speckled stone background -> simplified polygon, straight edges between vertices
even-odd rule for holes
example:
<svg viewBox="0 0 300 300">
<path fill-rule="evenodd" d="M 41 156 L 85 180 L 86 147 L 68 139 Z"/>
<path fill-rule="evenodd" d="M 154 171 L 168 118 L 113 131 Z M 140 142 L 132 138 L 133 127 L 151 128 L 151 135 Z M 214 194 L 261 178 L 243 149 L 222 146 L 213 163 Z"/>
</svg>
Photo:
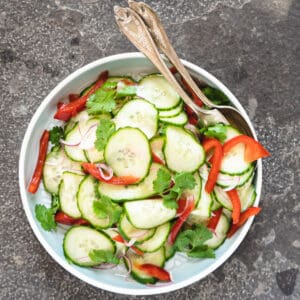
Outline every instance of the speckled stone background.
<svg viewBox="0 0 300 300">
<path fill-rule="evenodd" d="M 299 160 L 300 74 L 299 70 L 300 38 L 300 2 L 296 0 L 166 0 L 148 1 L 160 15 L 180 56 L 206 69 L 226 84 L 246 108 L 257 130 L 259 139 L 272 153 L 272 157 L 264 161 L 264 185 L 261 203 L 263 211 L 256 219 L 246 239 L 232 257 L 221 267 L 205 279 L 181 290 L 160 296 L 150 297 L 157 299 L 300 299 L 299 254 L 300 250 L 299 217 Z M 0 148 L 1 152 L 0 235 L 0 299 L 127 299 L 131 297 L 113 294 L 92 287 L 72 276 L 55 263 L 38 242 L 29 226 L 22 208 L 18 187 L 18 160 L 21 144 L 27 125 L 40 103 L 53 87 L 74 70 L 98 58 L 135 49 L 119 32 L 113 19 L 113 5 L 118 4 L 125 5 L 125 1 L 87 0 L 48 1 L 44 0 L 0 0 L 0 35 L 1 87 Z"/>
</svg>

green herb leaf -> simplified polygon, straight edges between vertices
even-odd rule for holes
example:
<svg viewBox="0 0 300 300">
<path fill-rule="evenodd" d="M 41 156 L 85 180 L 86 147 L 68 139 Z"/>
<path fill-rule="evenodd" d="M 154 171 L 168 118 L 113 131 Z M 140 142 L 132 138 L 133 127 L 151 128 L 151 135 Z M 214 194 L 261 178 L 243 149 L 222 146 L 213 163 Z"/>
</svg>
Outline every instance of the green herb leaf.
<svg viewBox="0 0 300 300">
<path fill-rule="evenodd" d="M 56 212 L 56 209 L 52 208 L 47 208 L 46 206 L 39 204 L 35 206 L 35 215 L 37 219 L 40 223 L 43 229 L 47 231 L 55 230 L 57 226 L 56 222 L 54 217 Z"/>
<path fill-rule="evenodd" d="M 95 200 L 93 203 L 93 210 L 96 215 L 101 219 L 105 218 L 109 218 L 109 223 L 107 226 L 109 227 L 118 222 L 123 210 L 122 209 L 118 204 L 113 203 L 111 199 L 107 197 L 103 196 L 99 200 Z"/>
<path fill-rule="evenodd" d="M 171 191 L 169 194 L 165 195 L 163 195 L 163 203 L 165 207 L 172 209 L 176 209 L 178 208 L 177 199 L 178 194 Z"/>
<path fill-rule="evenodd" d="M 224 142 L 226 138 L 227 127 L 223 124 L 222 123 L 218 123 L 212 126 L 206 127 L 208 128 L 203 128 L 201 131 L 204 135 L 211 138 L 215 138 L 221 141 L 222 142 Z"/>
<path fill-rule="evenodd" d="M 110 112 L 114 109 L 116 105 L 115 100 L 115 96 L 116 92 L 114 89 L 110 89 L 106 90 L 105 87 L 102 87 L 95 92 L 95 93 L 90 96 L 87 102 L 87 112 L 92 115 L 97 114 L 106 113 Z"/>
<path fill-rule="evenodd" d="M 63 133 L 64 135 L 63 129 L 62 127 L 56 126 L 49 131 L 49 139 L 51 143 L 55 146 L 61 145 L 60 144 L 60 139 L 63 138 Z"/>
<path fill-rule="evenodd" d="M 129 96 L 135 96 L 136 94 L 136 86 L 125 86 L 125 87 L 118 91 L 117 92 L 116 96 L 117 98 L 121 98 Z"/>
<path fill-rule="evenodd" d="M 175 184 L 174 185 L 172 189 L 172 190 L 177 192 L 181 197 L 183 190 L 188 189 L 192 189 L 195 187 L 196 183 L 196 182 L 192 173 L 184 172 L 180 172 L 182 173 L 177 173 L 174 177 Z"/>
<path fill-rule="evenodd" d="M 192 257 L 205 258 L 214 258 L 215 256 L 213 249 L 210 248 L 204 243 L 208 240 L 213 236 L 212 232 L 205 226 L 201 224 L 196 224 L 193 229 L 188 229 L 179 233 L 179 234 L 174 245 L 175 249 L 181 252 L 186 252 L 188 256 Z"/>
<path fill-rule="evenodd" d="M 165 169 L 163 168 L 161 168 L 158 170 L 157 177 L 154 181 L 153 184 L 154 191 L 159 194 L 166 190 L 166 189 L 170 187 L 171 177 L 170 173 Z"/>
<path fill-rule="evenodd" d="M 113 89 L 117 87 L 117 82 L 110 81 L 106 81 L 102 86 L 101 88 L 104 89 Z"/>
<path fill-rule="evenodd" d="M 219 105 L 228 105 L 230 104 L 230 100 L 228 98 L 224 93 L 219 90 L 209 86 L 207 87 L 205 87 L 202 91 L 214 104 Z"/>
<path fill-rule="evenodd" d="M 89 255 L 90 259 L 95 262 L 100 264 L 103 263 L 108 263 L 117 264 L 119 263 L 119 259 L 112 251 L 106 250 L 95 249 L 91 251 L 90 250 Z"/>
<path fill-rule="evenodd" d="M 110 137 L 115 131 L 116 130 L 115 123 L 109 119 L 101 119 L 97 128 L 96 133 L 96 137 L 95 146 L 98 151 L 100 151 L 104 150 L 105 146 L 106 146 L 107 142 Z"/>
<path fill-rule="evenodd" d="M 60 206 L 59 196 L 55 194 L 52 194 L 51 197 L 51 207 L 55 213 L 59 210 Z"/>
</svg>

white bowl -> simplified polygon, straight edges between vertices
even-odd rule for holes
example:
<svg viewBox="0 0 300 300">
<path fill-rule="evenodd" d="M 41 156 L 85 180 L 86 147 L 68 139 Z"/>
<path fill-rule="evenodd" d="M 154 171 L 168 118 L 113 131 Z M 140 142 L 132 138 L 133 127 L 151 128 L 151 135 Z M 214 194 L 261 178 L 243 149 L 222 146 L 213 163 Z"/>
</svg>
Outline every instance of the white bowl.
<svg viewBox="0 0 300 300">
<path fill-rule="evenodd" d="M 53 119 L 56 108 L 56 104 L 70 93 L 76 93 L 95 81 L 100 72 L 107 69 L 113 75 L 126 75 L 151 73 L 156 71 L 151 62 L 140 53 L 125 53 L 100 59 L 81 68 L 70 75 L 56 86 L 43 101 L 35 113 L 27 129 L 22 145 L 19 163 L 19 182 L 22 201 L 24 209 L 30 224 L 37 238 L 54 260 L 69 272 L 84 281 L 98 288 L 117 293 L 133 295 L 150 295 L 170 292 L 189 285 L 203 278 L 215 270 L 230 257 L 244 239 L 253 221 L 253 217 L 230 239 L 225 242 L 216 252 L 216 259 L 191 259 L 179 253 L 167 263 L 166 268 L 171 271 L 173 280 L 171 284 L 159 284 L 151 287 L 127 280 L 118 273 L 122 270 L 98 270 L 78 267 L 69 263 L 64 257 L 62 246 L 62 241 L 65 228 L 60 225 L 57 232 L 47 232 L 43 230 L 35 217 L 34 208 L 37 203 L 50 204 L 50 196 L 44 191 L 42 183 L 36 195 L 29 194 L 26 190 L 37 161 L 39 140 L 44 129 L 50 128 L 58 122 Z M 254 130 L 249 118 L 241 105 L 234 95 L 218 80 L 212 75 L 198 66 L 183 60 L 183 63 L 193 75 L 222 91 L 240 111 L 249 124 L 254 133 Z M 257 196 L 254 205 L 258 205 L 261 193 L 262 173 L 262 167 L 261 160 L 258 160 L 255 181 Z"/>
</svg>

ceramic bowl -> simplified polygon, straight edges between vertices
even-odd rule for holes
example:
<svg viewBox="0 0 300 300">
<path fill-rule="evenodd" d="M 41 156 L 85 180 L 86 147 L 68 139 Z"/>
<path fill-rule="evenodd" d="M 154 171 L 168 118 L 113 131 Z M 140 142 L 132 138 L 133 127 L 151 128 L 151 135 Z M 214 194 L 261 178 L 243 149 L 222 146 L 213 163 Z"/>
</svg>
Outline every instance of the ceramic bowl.
<svg viewBox="0 0 300 300">
<path fill-rule="evenodd" d="M 69 93 L 77 93 L 90 84 L 95 81 L 100 72 L 107 69 L 111 75 L 130 75 L 154 73 L 156 69 L 148 59 L 140 53 L 124 53 L 100 59 L 81 68 L 70 75 L 56 86 L 42 102 L 32 118 L 25 135 L 22 145 L 19 163 L 19 182 L 22 201 L 26 215 L 34 233 L 49 255 L 66 270 L 80 279 L 96 287 L 116 293 L 132 295 L 149 295 L 165 293 L 182 288 L 202 279 L 209 274 L 214 271 L 230 257 L 244 239 L 254 218 L 249 219 L 245 225 L 230 239 L 226 240 L 224 244 L 216 251 L 216 259 L 191 259 L 182 254 L 178 254 L 166 264 L 167 270 L 171 271 L 173 282 L 168 284 L 157 284 L 153 286 L 148 286 L 126 279 L 124 271 L 121 267 L 110 270 L 98 270 L 90 268 L 82 268 L 69 263 L 64 257 L 62 245 L 63 236 L 66 229 L 59 225 L 57 232 L 48 232 L 43 230 L 35 217 L 34 208 L 37 203 L 50 205 L 50 196 L 44 191 L 42 183 L 36 194 L 32 195 L 26 190 L 37 161 L 39 140 L 44 129 L 50 128 L 55 124 L 60 123 L 53 119 L 57 103 L 62 99 L 66 98 Z M 187 67 L 192 74 L 208 84 L 221 90 L 241 112 L 254 132 L 251 122 L 244 109 L 236 98 L 221 82 L 208 72 L 196 65 L 183 60 L 183 64 Z M 260 198 L 262 178 L 262 164 L 258 160 L 255 181 L 257 196 L 255 202 L 257 206 Z"/>
</svg>

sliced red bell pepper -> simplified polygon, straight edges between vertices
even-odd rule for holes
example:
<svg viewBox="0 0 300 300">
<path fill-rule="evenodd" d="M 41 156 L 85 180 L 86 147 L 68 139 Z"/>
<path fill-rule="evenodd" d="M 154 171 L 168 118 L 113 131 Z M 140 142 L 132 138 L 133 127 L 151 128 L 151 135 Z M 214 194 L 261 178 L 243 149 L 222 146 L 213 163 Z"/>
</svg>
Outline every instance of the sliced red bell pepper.
<svg viewBox="0 0 300 300">
<path fill-rule="evenodd" d="M 67 121 L 85 108 L 87 100 L 88 100 L 89 96 L 93 94 L 104 84 L 108 77 L 108 71 L 105 71 L 100 74 L 99 78 L 96 82 L 86 94 L 70 103 L 64 104 L 58 108 L 57 112 L 54 116 L 54 118 L 60 120 Z"/>
<path fill-rule="evenodd" d="M 89 225 L 89 222 L 85 220 L 80 218 L 81 219 L 75 219 L 67 215 L 61 211 L 58 211 L 55 215 L 55 221 L 58 223 L 66 225 Z"/>
<path fill-rule="evenodd" d="M 180 215 L 180 216 L 173 225 L 171 229 L 171 231 L 168 240 L 171 245 L 173 245 L 180 230 L 182 226 L 190 214 L 193 210 L 195 206 L 195 204 L 194 199 L 187 202 L 186 206 L 183 202 L 184 200 L 187 201 L 186 199 L 183 199 L 181 205 L 180 202 L 177 211 Z M 183 205 L 185 208 L 183 212 L 182 213 L 182 209 Z"/>
<path fill-rule="evenodd" d="M 162 161 L 160 157 L 153 152 L 152 153 L 152 158 L 153 162 L 163 165 L 165 165 L 164 161 L 163 160 Z"/>
<path fill-rule="evenodd" d="M 239 222 L 240 218 L 241 208 L 241 204 L 240 199 L 238 193 L 236 189 L 234 189 L 226 192 L 230 199 L 232 204 L 233 209 L 232 214 L 232 222 L 233 224 L 237 224 Z"/>
<path fill-rule="evenodd" d="M 208 222 L 207 227 L 208 228 L 214 231 L 216 228 L 219 222 L 220 218 L 222 214 L 222 210 L 223 210 L 221 207 L 220 209 L 213 211 L 213 216 L 211 217 L 210 218 Z"/>
<path fill-rule="evenodd" d="M 139 178 L 132 176 L 122 176 L 118 177 L 114 176 L 110 179 L 108 180 L 102 177 L 102 176 L 98 168 L 95 164 L 89 163 L 83 162 L 85 163 L 82 163 L 83 170 L 87 173 L 88 173 L 100 181 L 111 184 L 116 185 L 128 185 L 137 183 L 139 180 Z"/>
<path fill-rule="evenodd" d="M 221 166 L 223 156 L 223 152 L 221 143 L 216 139 L 205 139 L 203 143 L 202 144 L 206 153 L 212 149 L 214 149 L 214 153 L 212 157 L 212 163 L 211 167 L 205 187 L 205 189 L 207 193 L 211 193 L 213 191 Z"/>
<path fill-rule="evenodd" d="M 182 82 L 187 91 L 192 95 L 193 100 L 197 106 L 201 107 L 203 106 L 203 102 L 201 100 L 191 88 L 188 83 L 187 83 L 183 77 L 181 77 Z"/>
<path fill-rule="evenodd" d="M 189 106 L 185 104 L 185 106 L 184 107 L 186 112 L 188 116 L 188 122 L 191 124 L 196 126 L 198 123 L 198 118 L 196 114 L 194 112 Z"/>
<path fill-rule="evenodd" d="M 63 105 L 65 104 L 62 102 L 58 102 L 57 105 L 57 109 L 58 109 Z"/>
<path fill-rule="evenodd" d="M 68 99 L 69 97 L 69 102 L 73 102 L 79 98 L 80 98 L 80 95 L 78 94 L 69 94 Z"/>
<path fill-rule="evenodd" d="M 126 242 L 120 234 L 117 235 L 112 238 L 115 242 L 116 241 L 120 243 L 124 243 L 125 244 Z M 143 252 L 137 248 L 133 245 L 129 247 L 131 248 L 131 249 L 139 255 L 142 256 L 144 255 L 144 252 Z"/>
<path fill-rule="evenodd" d="M 140 264 L 142 265 L 136 264 L 134 265 L 135 267 L 148 275 L 156 278 L 160 280 L 161 281 L 171 281 L 171 277 L 169 273 L 164 269 L 158 266 L 152 264 L 146 263 L 148 264 Z"/>
<path fill-rule="evenodd" d="M 244 158 L 246 162 L 252 162 L 260 158 L 270 156 L 270 154 L 259 142 L 248 136 L 244 135 L 239 135 L 227 141 L 223 146 L 223 150 L 224 154 L 228 153 L 234 146 L 241 143 L 245 145 L 245 149 Z"/>
<path fill-rule="evenodd" d="M 230 229 L 228 233 L 227 232 L 227 237 L 230 238 L 243 224 L 247 221 L 249 217 L 257 215 L 261 210 L 261 208 L 259 207 L 250 207 L 245 211 L 241 213 L 239 222 L 236 224 L 232 224 Z"/>
<path fill-rule="evenodd" d="M 44 165 L 47 153 L 49 139 L 50 133 L 49 135 L 49 131 L 45 130 L 42 135 L 41 139 L 40 140 L 39 154 L 37 162 L 34 173 L 32 177 L 29 185 L 28 190 L 31 193 L 35 193 L 38 189 L 41 179 Z"/>
<path fill-rule="evenodd" d="M 137 83 L 127 78 L 125 78 L 120 81 L 122 82 L 127 86 L 132 86 L 137 85 Z"/>
<path fill-rule="evenodd" d="M 169 69 L 172 74 L 176 74 L 178 72 L 175 66 L 170 67 Z"/>
</svg>

